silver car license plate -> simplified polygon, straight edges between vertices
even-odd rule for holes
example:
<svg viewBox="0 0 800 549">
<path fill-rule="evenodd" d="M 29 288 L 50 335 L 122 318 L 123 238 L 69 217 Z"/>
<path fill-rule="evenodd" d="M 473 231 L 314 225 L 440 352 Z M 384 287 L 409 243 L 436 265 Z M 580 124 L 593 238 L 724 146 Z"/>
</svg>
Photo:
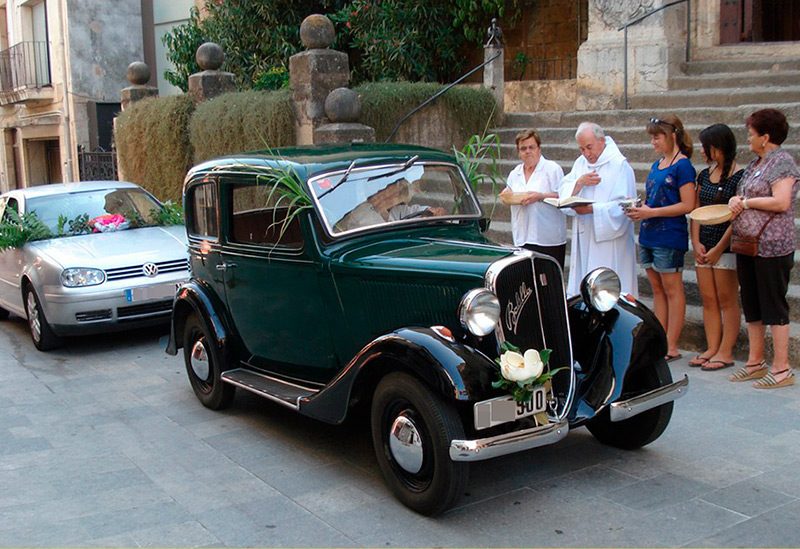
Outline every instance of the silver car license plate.
<svg viewBox="0 0 800 549">
<path fill-rule="evenodd" d="M 545 388 L 540 386 L 533 389 L 533 395 L 529 401 L 521 403 L 516 402 L 512 396 L 500 397 L 476 403 L 474 407 L 474 417 L 475 429 L 479 430 L 537 414 L 546 410 Z"/>
<path fill-rule="evenodd" d="M 157 299 L 173 298 L 179 285 L 175 283 L 167 283 L 157 285 L 138 288 L 128 289 L 126 291 L 126 298 L 128 302 L 132 302 Z"/>
</svg>

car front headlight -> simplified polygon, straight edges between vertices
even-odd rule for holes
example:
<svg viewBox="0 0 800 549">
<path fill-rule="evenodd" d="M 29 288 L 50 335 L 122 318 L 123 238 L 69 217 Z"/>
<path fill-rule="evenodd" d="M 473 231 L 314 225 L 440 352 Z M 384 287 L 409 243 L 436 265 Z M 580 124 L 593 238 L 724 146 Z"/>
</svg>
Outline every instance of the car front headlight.
<svg viewBox="0 0 800 549">
<path fill-rule="evenodd" d="M 92 286 L 102 284 L 105 280 L 105 272 L 99 269 L 83 268 L 69 268 L 62 271 L 61 277 L 62 284 L 66 287 L 77 287 Z"/>
<path fill-rule="evenodd" d="M 459 308 L 458 314 L 461 325 L 471 333 L 481 337 L 490 334 L 495 328 L 500 317 L 500 304 L 498 298 L 489 290 L 482 288 L 478 288 L 469 291 L 462 299 Z"/>
<path fill-rule="evenodd" d="M 581 292 L 584 302 L 588 305 L 601 312 L 607 312 L 615 306 L 619 299 L 621 291 L 621 284 L 618 276 L 613 270 L 602 267 L 593 270 L 585 276 L 581 284 Z"/>
</svg>

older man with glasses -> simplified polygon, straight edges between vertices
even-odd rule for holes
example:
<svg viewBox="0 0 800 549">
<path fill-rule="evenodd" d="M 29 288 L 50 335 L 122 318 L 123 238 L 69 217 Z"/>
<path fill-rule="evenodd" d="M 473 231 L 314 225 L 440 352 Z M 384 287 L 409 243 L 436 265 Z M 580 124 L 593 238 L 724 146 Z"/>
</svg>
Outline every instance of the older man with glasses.
<svg viewBox="0 0 800 549">
<path fill-rule="evenodd" d="M 571 172 L 561 181 L 559 196 L 561 200 L 574 196 L 592 200 L 593 204 L 576 206 L 571 209 L 574 216 L 572 232 L 567 295 L 577 295 L 580 291 L 580 283 L 585 275 L 597 267 L 607 267 L 612 269 L 620 276 L 622 292 L 638 296 L 638 290 L 635 248 L 634 224 L 625 214 L 619 202 L 636 198 L 634 172 L 612 138 L 605 135 L 603 129 L 595 123 L 582 122 L 577 129 L 576 138 L 582 155 L 574 162 Z"/>
</svg>

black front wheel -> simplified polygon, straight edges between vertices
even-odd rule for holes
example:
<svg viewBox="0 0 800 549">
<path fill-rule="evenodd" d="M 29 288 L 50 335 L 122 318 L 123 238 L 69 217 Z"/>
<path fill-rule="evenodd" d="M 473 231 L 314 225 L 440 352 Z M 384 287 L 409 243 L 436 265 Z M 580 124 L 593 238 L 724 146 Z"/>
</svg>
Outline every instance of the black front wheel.
<svg viewBox="0 0 800 549">
<path fill-rule="evenodd" d="M 36 348 L 40 351 L 49 351 L 63 345 L 63 340 L 54 333 L 47 320 L 36 291 L 29 284 L 25 289 L 24 297 L 29 330 L 32 340 Z"/>
<path fill-rule="evenodd" d="M 654 441 L 663 433 L 670 421 L 673 409 L 673 402 L 669 402 L 655 408 L 648 410 L 630 418 L 619 422 L 611 422 L 608 407 L 587 423 L 587 429 L 601 442 L 622 449 L 638 449 Z M 672 382 L 672 376 L 665 359 L 659 359 L 650 367 L 645 367 L 636 372 L 625 382 L 623 399 L 629 398 L 656 389 Z"/>
<path fill-rule="evenodd" d="M 190 383 L 197 397 L 205 407 L 215 410 L 222 409 L 230 405 L 235 393 L 235 387 L 230 384 L 223 382 L 220 376 L 225 366 L 213 336 L 207 328 L 205 323 L 197 314 L 193 314 L 186 319 L 183 342 L 185 363 Z"/>
<path fill-rule="evenodd" d="M 371 424 L 374 448 L 383 477 L 395 496 L 408 507 L 424 515 L 437 515 L 450 507 L 461 497 L 468 479 L 468 464 L 451 460 L 449 454 L 451 440 L 464 438 L 463 426 L 454 406 L 432 391 L 420 380 L 408 374 L 396 372 L 388 375 L 381 380 L 374 394 L 371 413 Z"/>
</svg>

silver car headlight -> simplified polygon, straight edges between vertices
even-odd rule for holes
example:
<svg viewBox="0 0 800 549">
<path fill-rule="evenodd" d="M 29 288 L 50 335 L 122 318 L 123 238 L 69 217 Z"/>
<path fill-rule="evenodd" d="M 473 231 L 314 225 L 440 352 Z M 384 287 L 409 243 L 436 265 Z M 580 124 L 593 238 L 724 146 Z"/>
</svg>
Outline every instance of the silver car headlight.
<svg viewBox="0 0 800 549">
<path fill-rule="evenodd" d="M 581 292 L 584 302 L 588 305 L 601 312 L 606 312 L 613 308 L 618 301 L 621 293 L 621 285 L 619 277 L 613 270 L 603 267 L 593 270 L 585 276 L 581 284 Z"/>
<path fill-rule="evenodd" d="M 459 306 L 458 314 L 461 325 L 471 333 L 481 337 L 490 334 L 495 328 L 500 317 L 501 306 L 498 299 L 491 291 L 484 288 L 479 288 L 468 291 L 463 297 Z"/>
<path fill-rule="evenodd" d="M 62 271 L 61 276 L 62 284 L 66 287 L 77 287 L 92 286 L 102 284 L 105 280 L 105 275 L 104 270 L 87 268 L 69 268 Z"/>
</svg>

